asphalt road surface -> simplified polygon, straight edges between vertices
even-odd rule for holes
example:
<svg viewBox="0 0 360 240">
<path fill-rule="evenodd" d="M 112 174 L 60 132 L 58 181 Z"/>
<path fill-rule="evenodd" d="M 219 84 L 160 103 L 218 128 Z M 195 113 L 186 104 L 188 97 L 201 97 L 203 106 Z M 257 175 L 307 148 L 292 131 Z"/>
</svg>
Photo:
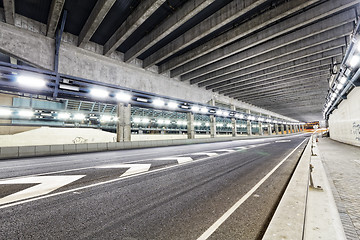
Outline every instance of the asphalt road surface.
<svg viewBox="0 0 360 240">
<path fill-rule="evenodd" d="M 17 159 L 0 161 L 0 239 L 119 239 L 123 240 L 152 239 L 199 239 L 260 239 L 272 215 L 302 152 L 307 142 L 307 135 L 302 134 L 289 137 L 257 139 L 205 144 L 128 150 L 47 157 Z"/>
</svg>

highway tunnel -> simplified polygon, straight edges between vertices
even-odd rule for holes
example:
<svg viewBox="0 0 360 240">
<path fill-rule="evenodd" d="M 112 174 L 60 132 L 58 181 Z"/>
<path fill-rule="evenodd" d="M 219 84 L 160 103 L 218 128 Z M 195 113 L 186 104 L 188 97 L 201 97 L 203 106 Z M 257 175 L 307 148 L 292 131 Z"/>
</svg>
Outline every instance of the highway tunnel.
<svg viewBox="0 0 360 240">
<path fill-rule="evenodd" d="M 358 179 L 360 175 L 360 56 L 359 1 L 351 0 L 245 0 L 87 0 L 0 0 L 0 239 L 307 239 L 360 239 L 360 200 Z"/>
</svg>

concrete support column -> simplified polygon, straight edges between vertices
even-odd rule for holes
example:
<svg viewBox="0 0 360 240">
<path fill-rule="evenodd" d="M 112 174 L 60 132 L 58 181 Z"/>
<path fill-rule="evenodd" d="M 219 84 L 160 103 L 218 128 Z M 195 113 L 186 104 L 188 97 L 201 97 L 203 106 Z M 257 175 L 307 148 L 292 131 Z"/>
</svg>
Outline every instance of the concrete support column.
<svg viewBox="0 0 360 240">
<path fill-rule="evenodd" d="M 252 135 L 252 125 L 250 120 L 247 120 L 247 135 L 250 136 Z M 248 114 L 251 114 L 250 110 L 246 110 L 247 115 Z"/>
<path fill-rule="evenodd" d="M 302 130 L 304 133 L 304 125 L 301 125 Z"/>
<path fill-rule="evenodd" d="M 293 133 L 294 133 L 293 130 L 293 125 L 290 125 L 290 132 Z"/>
<path fill-rule="evenodd" d="M 237 136 L 237 131 L 236 118 L 232 117 L 234 118 L 231 118 L 232 124 L 232 136 L 235 137 Z M 232 106 L 232 110 L 235 111 L 236 111 L 236 107 L 234 106 Z"/>
<path fill-rule="evenodd" d="M 187 115 L 187 133 L 188 139 L 194 139 L 195 137 L 194 119 L 194 114 L 192 112 L 188 112 Z"/>
<path fill-rule="evenodd" d="M 281 132 L 283 136 L 285 134 L 284 129 L 284 124 L 281 124 Z"/>
<path fill-rule="evenodd" d="M 294 126 L 295 133 L 299 132 L 298 131 L 298 127 L 299 126 L 295 125 Z"/>
<path fill-rule="evenodd" d="M 275 124 L 275 132 L 277 136 L 279 133 L 279 129 L 278 124 Z"/>
<path fill-rule="evenodd" d="M 215 138 L 216 136 L 216 117 L 213 115 L 211 115 L 210 118 L 210 134 L 211 138 Z"/>
<path fill-rule="evenodd" d="M 117 115 L 118 119 L 117 126 L 117 142 L 131 141 L 131 106 L 132 105 L 128 104 L 119 103 L 117 106 Z"/>
<path fill-rule="evenodd" d="M 289 134 L 289 125 L 285 125 L 286 129 L 286 134 Z"/>
<path fill-rule="evenodd" d="M 268 134 L 271 135 L 272 135 L 272 126 L 269 122 L 268 124 Z"/>
<path fill-rule="evenodd" d="M 247 120 L 247 132 L 248 136 L 251 136 L 252 134 L 252 125 L 250 120 Z"/>
<path fill-rule="evenodd" d="M 259 127 L 259 135 L 263 135 L 263 126 L 262 122 L 260 122 L 258 123 Z"/>
</svg>

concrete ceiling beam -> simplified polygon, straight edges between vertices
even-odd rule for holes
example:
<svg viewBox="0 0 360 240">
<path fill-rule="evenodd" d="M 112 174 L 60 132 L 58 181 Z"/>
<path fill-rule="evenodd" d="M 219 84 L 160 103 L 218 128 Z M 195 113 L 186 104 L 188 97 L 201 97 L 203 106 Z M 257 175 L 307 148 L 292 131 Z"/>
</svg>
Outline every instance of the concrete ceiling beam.
<svg viewBox="0 0 360 240">
<path fill-rule="evenodd" d="M 330 66 L 332 62 L 332 58 L 328 58 L 321 60 L 312 62 L 302 65 L 294 66 L 296 67 L 286 69 L 286 71 L 281 71 L 270 74 L 261 75 L 253 77 L 254 78 L 248 78 L 245 80 L 240 82 L 242 82 L 243 83 L 249 81 L 255 81 L 259 78 L 266 79 L 266 82 L 267 81 L 281 77 L 286 76 L 289 74 L 301 72 L 308 69 L 323 66 Z M 213 86 L 215 87 L 209 86 L 205 88 L 208 90 L 212 88 L 213 93 L 214 92 L 218 92 L 221 94 L 225 94 L 237 89 L 237 88 L 242 86 L 239 82 L 229 85 L 223 86 L 222 87 L 220 83 L 214 85 L 219 85 L 219 87 Z"/>
<path fill-rule="evenodd" d="M 91 12 L 91 13 L 81 31 L 78 38 L 78 46 L 80 47 L 84 47 L 86 43 L 90 41 L 91 38 L 96 31 L 107 14 L 113 5 L 116 1 L 117 0 L 98 0 L 96 4 Z"/>
<path fill-rule="evenodd" d="M 15 0 L 3 0 L 4 12 L 5 18 L 5 22 L 9 24 L 14 25 L 15 23 Z"/>
<path fill-rule="evenodd" d="M 292 61 L 287 62 L 277 66 L 257 71 L 257 66 L 252 67 L 248 68 L 245 72 L 235 72 L 229 75 L 235 76 L 229 79 L 222 82 L 216 83 L 212 85 L 209 85 L 209 90 L 211 86 L 214 92 L 217 91 L 222 91 L 231 90 L 234 88 L 238 87 L 239 83 L 249 80 L 255 79 L 259 77 L 268 77 L 277 74 L 282 75 L 283 72 L 291 71 L 291 69 L 297 69 L 301 70 L 305 69 L 313 64 L 318 65 L 322 65 L 326 63 L 330 64 L 333 60 L 337 62 L 341 62 L 342 54 L 343 54 L 342 49 L 334 49 L 332 50 L 315 54 L 307 57 Z M 235 74 L 238 73 L 239 77 Z"/>
<path fill-rule="evenodd" d="M 287 64 L 292 61 L 296 61 L 301 62 L 313 56 L 318 54 L 317 58 L 323 58 L 336 55 L 341 54 L 343 49 L 342 49 L 346 44 L 345 38 L 340 38 L 342 39 L 338 39 L 312 47 L 304 49 L 300 51 L 283 56 L 278 57 L 275 52 L 271 54 L 269 53 L 260 56 L 249 60 L 248 61 L 239 63 L 229 67 L 227 69 L 229 73 L 233 73 L 237 72 L 239 75 L 241 74 L 245 75 L 271 68 L 282 65 L 283 64 Z M 194 85 L 194 80 L 190 82 Z"/>
<path fill-rule="evenodd" d="M 227 32 L 208 41 L 207 43 L 179 56 L 160 66 L 160 72 L 174 69 L 171 73 L 171 77 L 178 76 L 188 71 L 194 64 L 194 58 L 200 65 L 206 64 L 203 62 L 212 59 L 208 57 L 202 58 L 200 57 L 213 51 L 215 51 L 211 56 L 216 53 L 219 55 L 223 54 L 223 58 L 232 54 L 228 50 L 235 44 L 230 44 L 235 41 L 245 37 L 278 21 L 292 14 L 319 1 L 317 0 L 313 0 L 311 1 L 289 1 L 282 4 L 255 17 L 241 24 L 235 28 Z M 178 67 L 182 65 L 193 60 L 192 64 L 186 64 L 186 66 Z M 229 44 L 231 45 L 217 51 L 216 50 Z M 253 42 L 248 44 L 255 46 Z"/>
<path fill-rule="evenodd" d="M 215 62 L 217 63 L 221 62 L 221 65 L 214 64 L 210 67 L 213 69 L 217 69 L 217 67 L 225 66 L 231 62 L 225 61 L 227 57 L 231 56 L 235 53 L 239 53 L 245 50 L 265 42 L 261 39 L 269 40 L 287 33 L 291 32 L 291 31 L 308 25 L 330 16 L 337 12 L 341 11 L 345 9 L 342 5 L 338 6 L 339 5 L 331 6 L 327 2 L 305 12 L 277 24 L 254 35 L 241 40 L 223 48 L 208 54 L 205 56 L 195 59 L 190 63 L 188 63 L 171 71 L 171 76 L 173 77 L 194 71 L 195 70 Z M 269 47 L 264 47 L 262 51 L 278 46 L 280 47 L 289 42 L 294 41 L 298 38 L 302 38 L 306 37 L 306 33 L 304 33 L 297 31 L 297 33 L 291 33 L 288 39 L 283 38 L 284 40 L 279 39 L 278 43 L 268 43 Z M 356 17 L 355 11 L 352 9 L 347 13 L 348 17 L 344 16 L 345 14 L 341 13 L 344 20 L 348 22 L 354 20 Z M 340 19 L 334 20 L 330 22 L 337 27 L 339 23 L 344 22 L 344 21 Z M 326 30 L 326 28 L 312 26 L 319 31 L 322 29 Z M 312 31 L 307 31 L 310 36 Z M 331 27 L 328 23 L 328 28 Z M 198 72 L 202 74 L 202 71 Z M 356 1 L 352 1 L 352 3 Z M 223 59 L 223 61 L 219 61 Z"/>
<path fill-rule="evenodd" d="M 278 57 L 284 56 L 293 53 L 303 50 L 310 47 L 314 46 L 331 41 L 337 39 L 348 36 L 350 35 L 353 29 L 353 23 L 348 23 L 338 27 L 321 33 L 299 41 L 268 52 L 269 53 L 267 56 L 272 55 L 276 55 Z M 232 78 L 238 78 L 242 71 L 238 70 L 239 71 L 233 72 L 230 74 L 224 75 L 200 82 L 199 83 L 200 87 L 212 85 L 216 83 L 221 83 Z M 191 80 L 191 84 L 198 81 L 203 80 L 203 78 L 197 78 L 197 80 Z M 249 57 L 248 59 L 263 55 L 262 53 L 258 55 L 253 55 L 253 57 Z M 247 59 L 243 60 L 246 61 Z"/>
<path fill-rule="evenodd" d="M 134 31 L 154 13 L 166 0 L 145 0 L 147 1 L 142 1 L 126 20 L 122 24 L 115 32 L 105 44 L 104 49 L 103 55 L 107 56 L 111 55 Z"/>
<path fill-rule="evenodd" d="M 285 92 L 283 89 L 279 90 L 274 90 L 267 93 L 260 94 L 256 95 L 246 96 L 240 95 L 234 99 L 246 99 L 246 101 L 251 102 L 258 99 L 263 99 L 265 103 L 266 102 L 268 97 L 275 96 L 294 96 L 304 94 L 310 94 L 314 93 L 319 94 L 325 96 L 325 93 L 328 88 L 327 88 L 323 86 L 312 85 L 308 86 L 304 86 L 298 87 L 294 89 L 287 89 Z"/>
<path fill-rule="evenodd" d="M 52 0 L 48 17 L 47 26 L 47 31 L 46 35 L 49 37 L 53 38 L 55 35 L 59 20 L 62 13 L 63 8 L 65 1 L 66 0 Z"/>
<path fill-rule="evenodd" d="M 196 25 L 185 33 L 174 40 L 145 59 L 144 58 L 143 67 L 145 68 L 150 67 L 156 64 L 165 59 L 173 54 L 197 41 L 211 33 L 217 30 L 223 26 L 233 21 L 255 8 L 266 2 L 266 0 L 250 0 L 246 1 L 240 0 L 236 0 L 231 2 L 225 6 L 203 21 Z"/>
<path fill-rule="evenodd" d="M 319 41 L 331 40 L 340 36 L 348 35 L 352 30 L 348 29 L 353 27 L 351 22 L 355 20 L 355 14 L 350 22 L 348 21 L 336 24 L 331 21 L 327 21 L 328 28 L 324 31 L 322 24 L 314 24 L 304 29 L 300 29 L 299 31 L 304 37 L 296 39 L 287 38 L 288 35 L 278 38 L 239 53 L 232 55 L 232 56 L 193 71 L 181 76 L 181 80 L 185 81 L 189 80 L 197 83 L 225 75 L 228 71 L 227 70 L 236 65 L 254 58 L 262 56 L 270 56 L 278 54 L 284 55 L 289 54 L 285 51 L 292 52 L 299 51 L 307 46 L 316 44 L 315 37 Z M 334 33 L 334 25 L 336 29 Z M 340 15 L 344 16 L 343 13 Z M 278 45 L 275 43 L 278 42 Z"/>
<path fill-rule="evenodd" d="M 280 93 L 282 92 L 286 93 L 294 91 L 295 92 L 303 87 L 307 87 L 309 85 L 315 88 L 319 89 L 328 89 L 328 87 L 325 81 L 322 81 L 318 83 L 304 84 L 304 82 L 296 83 L 295 82 L 292 86 L 284 87 L 281 86 L 276 88 L 264 90 L 259 90 L 258 92 L 240 93 L 239 93 L 232 98 L 236 98 L 240 97 L 249 99 L 253 97 L 262 96 L 260 97 L 265 96 L 268 94 Z M 322 73 L 317 76 L 324 74 Z"/>
<path fill-rule="evenodd" d="M 250 85 L 244 86 L 244 88 L 240 87 L 237 89 L 235 89 L 231 92 L 226 93 L 225 95 L 238 94 L 243 92 L 250 93 L 255 91 L 256 92 L 264 90 L 280 88 L 286 86 L 286 87 L 290 86 L 295 83 L 301 81 L 305 83 L 309 84 L 318 80 L 317 77 L 321 77 L 323 81 L 327 77 L 329 77 L 329 72 L 328 68 L 325 64 L 324 66 L 318 66 L 312 69 L 307 70 L 296 73 L 283 76 L 273 80 L 274 81 L 269 81 L 266 79 L 264 79 L 257 84 Z M 316 78 L 316 80 L 313 79 Z"/>
<path fill-rule="evenodd" d="M 125 51 L 124 60 L 126 63 L 131 61 L 146 51 L 175 30 L 204 9 L 216 0 L 192 0 L 187 2 L 179 9 L 167 19 L 163 22 L 157 27 L 133 46 L 126 52 Z"/>
</svg>

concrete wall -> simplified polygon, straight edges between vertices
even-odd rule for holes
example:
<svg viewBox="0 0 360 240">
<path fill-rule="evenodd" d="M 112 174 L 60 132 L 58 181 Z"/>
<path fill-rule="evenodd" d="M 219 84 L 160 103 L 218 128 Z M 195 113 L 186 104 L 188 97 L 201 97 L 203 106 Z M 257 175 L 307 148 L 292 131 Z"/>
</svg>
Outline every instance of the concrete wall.
<svg viewBox="0 0 360 240">
<path fill-rule="evenodd" d="M 206 103 L 213 98 L 227 104 L 234 105 L 238 108 L 249 109 L 252 111 L 292 121 L 293 119 L 288 118 L 267 110 L 214 93 L 201 88 L 196 88 L 188 83 L 169 78 L 168 76 L 155 73 L 154 70 L 146 70 L 138 66 L 136 62 L 133 64 L 124 63 L 119 52 L 108 57 L 101 55 L 97 49 L 101 49 L 102 45 L 97 48 L 88 48 L 84 49 L 80 48 L 75 45 L 76 41 L 69 41 L 72 39 L 68 34 L 64 34 L 64 38 L 60 48 L 59 68 L 59 72 L 75 76 L 122 86 L 173 97 L 201 103 Z M 54 39 L 44 36 L 41 31 L 41 25 L 37 31 L 33 31 L 34 27 L 30 28 L 24 29 L 26 18 L 21 18 L 21 25 L 13 26 L 0 21 L 0 51 L 4 52 L 21 60 L 27 62 L 44 69 L 53 70 L 54 66 Z"/>
<path fill-rule="evenodd" d="M 0 147 L 0 159 L 6 159 L 24 157 L 31 157 L 42 156 L 59 155 L 77 153 L 95 152 L 113 150 L 134 149 L 139 148 L 160 147 L 191 144 L 204 143 L 220 142 L 224 141 L 243 140 L 274 137 L 275 136 L 261 136 L 233 137 L 228 137 L 210 138 L 188 139 L 157 140 L 149 141 L 139 141 L 123 142 L 91 143 L 69 144 L 48 145 L 34 146 L 22 146 L 4 147 Z M 281 135 L 277 137 L 281 137 L 288 135 Z"/>
<path fill-rule="evenodd" d="M 332 114 L 329 117 L 329 123 L 330 137 L 335 140 L 349 144 L 360 146 L 360 86 L 351 91 L 346 100 L 344 100 L 339 104 L 338 109 L 334 110 Z"/>
<path fill-rule="evenodd" d="M 101 129 L 83 128 L 67 128 L 45 127 L 31 129 L 31 127 L 9 126 L 4 130 L 11 130 L 17 134 L 11 133 L 4 135 L 0 135 L 0 147 L 36 146 L 45 145 L 69 144 L 92 143 L 99 143 L 116 142 L 116 134 L 100 130 Z M 187 139 L 187 134 L 133 134 L 131 137 L 131 141 L 143 141 L 164 140 L 183 139 Z M 210 138 L 210 135 L 203 134 L 195 135 L 195 138 Z M 232 136 L 230 135 L 223 135 L 217 134 L 217 138 Z"/>
</svg>

